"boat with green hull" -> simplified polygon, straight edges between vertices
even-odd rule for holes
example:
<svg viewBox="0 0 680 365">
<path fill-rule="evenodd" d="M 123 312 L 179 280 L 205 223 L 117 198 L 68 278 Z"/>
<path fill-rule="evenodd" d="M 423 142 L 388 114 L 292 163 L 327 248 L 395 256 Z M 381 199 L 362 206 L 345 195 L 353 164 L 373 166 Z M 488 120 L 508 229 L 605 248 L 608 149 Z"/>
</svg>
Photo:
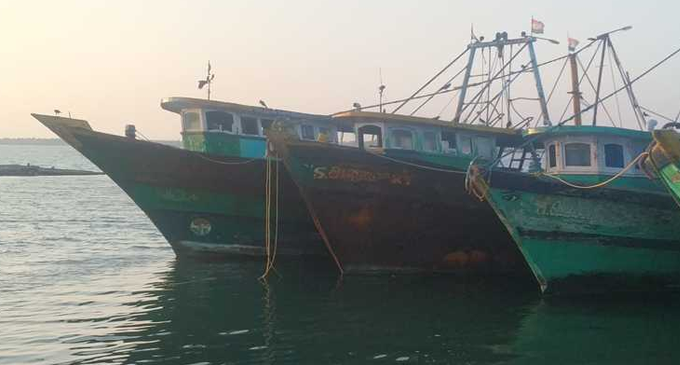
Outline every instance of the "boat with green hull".
<svg viewBox="0 0 680 365">
<path fill-rule="evenodd" d="M 654 140 L 648 149 L 649 155 L 645 162 L 646 169 L 659 178 L 664 184 L 680 207 L 680 135 L 677 131 L 669 129 L 662 130 L 656 130 L 652 133 Z"/>
<path fill-rule="evenodd" d="M 561 126 L 528 130 L 524 136 L 531 139 L 531 148 L 544 151 L 541 169 L 537 172 L 513 171 L 509 169 L 474 166 L 470 174 L 471 187 L 476 194 L 489 202 L 514 239 L 537 280 L 543 292 L 600 292 L 604 291 L 670 289 L 680 284 L 680 213 L 671 198 L 658 181 L 649 180 L 636 165 L 644 154 L 644 148 L 652 138 L 650 133 L 619 128 L 595 126 Z"/>
<path fill-rule="evenodd" d="M 265 175 L 268 161 L 275 166 L 280 163 L 265 157 L 263 121 L 278 119 L 294 128 L 307 128 L 316 131 L 326 126 L 327 118 L 212 101 L 182 98 L 164 100 L 164 109 L 175 108 L 181 114 L 185 147 L 197 136 L 203 136 L 205 143 L 189 150 L 137 139 L 134 134 L 124 137 L 93 131 L 87 121 L 48 115 L 32 114 L 37 119 L 96 165 L 124 190 L 147 215 L 168 241 L 178 255 L 198 255 L 206 257 L 262 257 L 267 255 Z M 279 181 L 280 206 L 279 239 L 281 246 L 277 253 L 283 256 L 328 256 L 291 178 L 283 171 Z M 243 122 L 255 119 L 255 136 L 241 134 Z M 231 125 L 232 129 L 225 131 L 225 125 Z"/>
</svg>

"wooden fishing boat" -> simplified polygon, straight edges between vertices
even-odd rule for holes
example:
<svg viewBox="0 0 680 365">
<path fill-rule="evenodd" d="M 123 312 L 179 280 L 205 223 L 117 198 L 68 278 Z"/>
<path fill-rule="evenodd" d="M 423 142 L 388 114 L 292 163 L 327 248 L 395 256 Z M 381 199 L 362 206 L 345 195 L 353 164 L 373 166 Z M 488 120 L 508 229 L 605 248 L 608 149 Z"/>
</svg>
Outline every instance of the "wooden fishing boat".
<svg viewBox="0 0 680 365">
<path fill-rule="evenodd" d="M 343 273 L 388 272 L 392 273 L 415 272 L 444 272 L 486 274 L 529 274 L 518 250 L 490 207 L 467 195 L 464 190 L 465 173 L 471 161 L 478 157 L 492 158 L 504 146 L 519 143 L 520 136 L 517 130 L 443 122 L 430 119 L 371 112 L 348 112 L 335 116 L 335 120 L 352 123 L 356 132 L 351 139 L 357 141 L 356 146 L 302 140 L 284 131 L 272 131 L 268 136 L 275 152 L 283 161 L 292 178 L 297 184 L 318 229 Z"/>
<path fill-rule="evenodd" d="M 472 187 L 477 194 L 489 202 L 514 239 L 534 274 L 543 292 L 580 292 L 640 289 L 646 290 L 671 288 L 680 284 L 680 225 L 676 224 L 680 218 L 680 212 L 660 183 L 647 178 L 642 170 L 636 166 L 651 138 L 651 133 L 610 127 L 594 126 L 560 126 L 527 130 L 524 135 L 532 141 L 532 148 L 544 151 L 541 170 L 535 173 L 498 168 L 472 167 L 470 177 Z"/>
<path fill-rule="evenodd" d="M 134 129 L 124 137 L 94 131 L 86 121 L 47 115 L 32 115 L 95 164 L 126 192 L 147 215 L 172 246 L 178 255 L 235 256 L 266 256 L 265 202 L 266 198 L 265 180 L 267 164 L 264 131 L 275 120 L 290 126 L 306 137 L 311 133 L 328 132 L 332 137 L 337 129 L 328 123 L 327 117 L 206 100 L 183 98 L 171 98 L 162 101 L 162 108 L 181 114 L 184 149 L 177 148 L 134 138 Z M 282 167 L 278 190 L 280 198 L 279 240 L 281 244 L 278 255 L 327 255 L 322 242 L 305 208 L 297 189 Z"/>
<path fill-rule="evenodd" d="M 656 130 L 652 133 L 654 140 L 648 149 L 650 155 L 645 161 L 646 170 L 659 178 L 664 184 L 680 207 L 680 135 L 677 131 L 670 129 L 663 129 L 661 130 Z"/>
</svg>

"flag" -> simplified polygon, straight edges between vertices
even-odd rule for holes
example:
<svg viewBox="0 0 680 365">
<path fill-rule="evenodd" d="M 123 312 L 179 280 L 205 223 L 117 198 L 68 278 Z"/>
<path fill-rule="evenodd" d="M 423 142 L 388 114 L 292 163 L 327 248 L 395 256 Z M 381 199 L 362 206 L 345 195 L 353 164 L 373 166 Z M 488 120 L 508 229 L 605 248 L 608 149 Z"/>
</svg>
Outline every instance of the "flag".
<svg viewBox="0 0 680 365">
<path fill-rule="evenodd" d="M 539 34 L 543 34 L 544 32 L 544 23 L 540 21 L 536 20 L 532 18 L 531 31 L 532 33 Z"/>
<path fill-rule="evenodd" d="M 568 38 L 568 49 L 570 52 L 574 52 L 578 46 L 580 42 L 576 39 L 569 37 Z"/>
<path fill-rule="evenodd" d="M 198 89 L 202 89 L 208 82 L 207 80 L 199 80 L 198 83 Z"/>
</svg>

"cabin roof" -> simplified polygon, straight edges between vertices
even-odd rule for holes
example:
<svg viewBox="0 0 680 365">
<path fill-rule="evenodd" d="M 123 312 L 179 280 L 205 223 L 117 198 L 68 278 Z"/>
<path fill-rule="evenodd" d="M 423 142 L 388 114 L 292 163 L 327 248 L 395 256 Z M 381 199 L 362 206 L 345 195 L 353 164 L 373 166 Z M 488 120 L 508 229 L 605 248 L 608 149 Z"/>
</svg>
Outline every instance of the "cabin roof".
<svg viewBox="0 0 680 365">
<path fill-rule="evenodd" d="M 179 114 L 182 110 L 189 109 L 213 109 L 245 114 L 255 114 L 259 116 L 274 118 L 284 116 L 305 119 L 329 119 L 327 115 L 310 114 L 276 109 L 272 109 L 256 106 L 246 105 L 228 102 L 184 97 L 169 97 L 161 99 L 161 108 Z"/>
<path fill-rule="evenodd" d="M 433 126 L 472 131 L 498 135 L 501 136 L 515 136 L 519 137 L 521 132 L 518 130 L 484 126 L 461 123 L 447 122 L 434 119 L 396 114 L 381 113 L 377 112 L 350 111 L 340 113 L 333 115 L 333 119 L 340 119 L 351 120 L 354 122 L 362 122 L 366 123 L 377 122 L 386 122 Z"/>
<path fill-rule="evenodd" d="M 615 127 L 584 125 L 578 126 L 568 125 L 561 125 L 563 126 L 549 127 L 539 127 L 526 129 L 523 133 L 523 137 L 537 137 L 541 140 L 548 137 L 572 135 L 585 135 L 608 136 L 622 137 L 632 139 L 650 141 L 652 137 L 650 132 Z"/>
</svg>

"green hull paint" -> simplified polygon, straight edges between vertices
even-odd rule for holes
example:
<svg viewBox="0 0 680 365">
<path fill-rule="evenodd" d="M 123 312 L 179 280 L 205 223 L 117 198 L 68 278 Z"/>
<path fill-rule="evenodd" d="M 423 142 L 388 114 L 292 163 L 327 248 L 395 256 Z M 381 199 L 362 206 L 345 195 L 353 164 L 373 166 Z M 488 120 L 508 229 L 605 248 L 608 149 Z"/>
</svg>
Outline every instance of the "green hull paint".
<svg viewBox="0 0 680 365">
<path fill-rule="evenodd" d="M 247 158 L 265 158 L 266 142 L 265 138 L 254 136 L 247 136 L 215 132 L 183 132 L 182 136 L 183 147 L 187 150 L 206 153 L 215 155 L 228 156 Z"/>
<path fill-rule="evenodd" d="M 680 167 L 676 164 L 670 164 L 660 170 L 660 177 L 668 189 L 674 196 L 677 199 L 675 200 L 680 202 Z"/>
<path fill-rule="evenodd" d="M 589 196 L 574 194 L 546 193 L 516 189 L 496 188 L 492 187 L 488 190 L 487 198 L 513 237 L 537 279 L 543 291 L 560 291 L 574 283 L 582 287 L 575 289 L 587 291 L 601 287 L 611 288 L 611 281 L 620 281 L 614 285 L 616 291 L 636 282 L 646 282 L 645 278 L 659 279 L 665 283 L 676 283 L 680 268 L 680 213 L 667 204 L 659 206 L 597 198 L 595 191 Z M 624 181 L 633 178 L 621 178 L 623 185 L 637 185 L 641 182 Z M 501 179 L 505 177 L 496 175 L 491 179 Z"/>
</svg>

